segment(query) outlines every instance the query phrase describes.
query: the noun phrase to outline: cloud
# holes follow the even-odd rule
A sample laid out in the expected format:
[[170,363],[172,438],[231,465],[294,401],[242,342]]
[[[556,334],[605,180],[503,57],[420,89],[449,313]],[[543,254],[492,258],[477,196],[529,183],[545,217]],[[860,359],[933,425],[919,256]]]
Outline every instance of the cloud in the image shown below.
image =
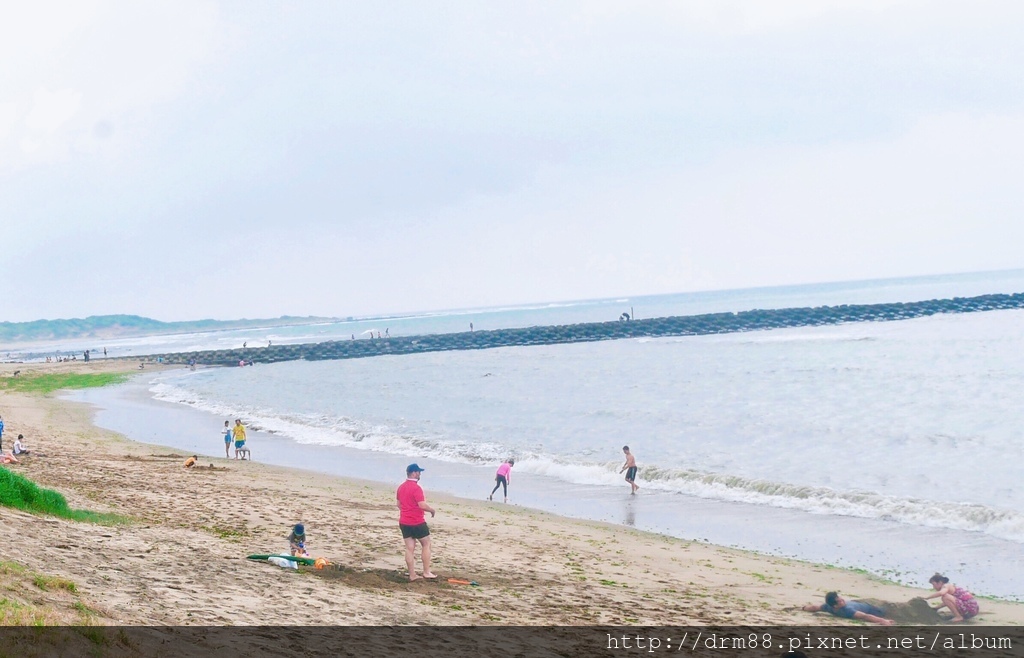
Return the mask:
[[899,2],[532,3],[431,6],[409,3],[399,12],[364,3],[235,4],[195,0],[141,5],[74,2],[71,11],[5,9],[0,21],[0,55],[16,54],[20,65],[0,56],[0,238],[11,264],[0,293],[23,318],[132,310],[162,317],[367,313],[1024,266],[1012,247],[1024,198],[1016,189],[1024,90],[1016,81],[1023,58],[1020,8],[983,1],[970,7]]
[[96,154],[100,139],[93,129],[97,123],[134,130],[136,139],[146,139],[147,117],[156,105],[178,98],[225,36],[218,33],[217,4],[200,0],[139,4],[82,1],[67,3],[7,3],[0,12],[0,73],[0,175],[9,175],[27,167],[38,167],[81,155],[88,159]]

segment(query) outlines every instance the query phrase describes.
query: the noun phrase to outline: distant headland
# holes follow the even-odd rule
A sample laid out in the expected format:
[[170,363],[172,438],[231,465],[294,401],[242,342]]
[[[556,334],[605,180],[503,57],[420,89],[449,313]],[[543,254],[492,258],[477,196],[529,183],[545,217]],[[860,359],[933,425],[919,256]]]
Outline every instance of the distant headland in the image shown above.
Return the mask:
[[17,342],[74,338],[116,338],[168,334],[293,326],[341,321],[337,318],[283,316],[273,319],[247,319],[224,321],[208,319],[192,321],[164,322],[136,315],[102,315],[76,319],[39,320],[24,322],[0,322],[0,342]]

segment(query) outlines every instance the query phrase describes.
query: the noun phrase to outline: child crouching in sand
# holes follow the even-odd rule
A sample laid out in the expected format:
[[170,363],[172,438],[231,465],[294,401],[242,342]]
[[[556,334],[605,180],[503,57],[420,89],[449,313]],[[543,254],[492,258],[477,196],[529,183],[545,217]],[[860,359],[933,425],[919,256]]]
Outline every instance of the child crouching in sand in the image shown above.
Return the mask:
[[306,536],[305,537],[304,525],[300,523],[295,525],[288,537],[290,552],[292,556],[308,557],[309,555],[305,548]]

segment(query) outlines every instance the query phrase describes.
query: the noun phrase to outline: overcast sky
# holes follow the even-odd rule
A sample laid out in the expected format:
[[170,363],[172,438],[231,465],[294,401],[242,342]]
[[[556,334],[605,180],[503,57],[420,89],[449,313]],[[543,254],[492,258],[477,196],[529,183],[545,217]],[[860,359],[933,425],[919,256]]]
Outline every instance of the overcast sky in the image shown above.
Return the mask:
[[1024,3],[883,1],[467,2],[94,2],[10,2],[0,8],[0,321],[130,312],[166,320],[315,314],[337,316],[1024,267]]

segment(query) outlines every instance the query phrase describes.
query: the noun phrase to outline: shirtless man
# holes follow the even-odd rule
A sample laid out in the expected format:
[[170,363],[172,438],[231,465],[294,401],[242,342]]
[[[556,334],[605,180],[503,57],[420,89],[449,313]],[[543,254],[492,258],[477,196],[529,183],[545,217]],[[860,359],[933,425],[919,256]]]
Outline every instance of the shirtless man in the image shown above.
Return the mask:
[[639,488],[635,483],[637,468],[634,455],[630,451],[629,446],[623,446],[623,451],[626,456],[626,461],[624,465],[620,470],[620,474],[626,472],[625,481],[631,485],[631,494],[634,494]]

